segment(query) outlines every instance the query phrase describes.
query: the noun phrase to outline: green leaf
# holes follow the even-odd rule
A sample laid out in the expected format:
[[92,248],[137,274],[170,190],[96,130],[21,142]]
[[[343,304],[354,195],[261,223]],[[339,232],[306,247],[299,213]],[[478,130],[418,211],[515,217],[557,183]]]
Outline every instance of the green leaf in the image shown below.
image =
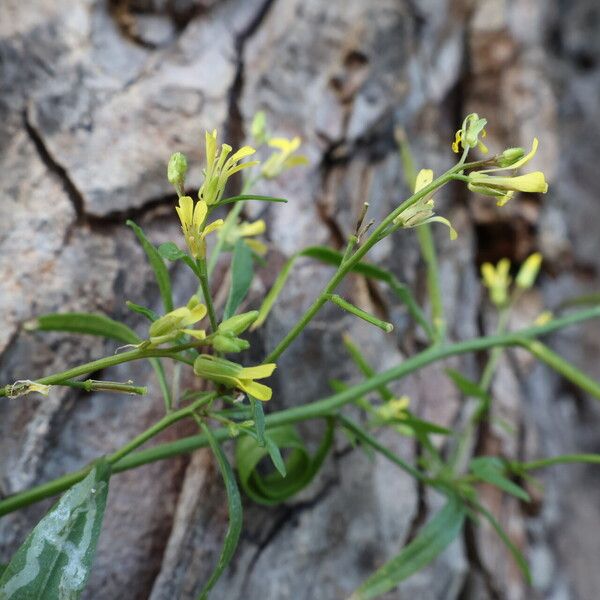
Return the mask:
[[257,437],[258,444],[261,446],[265,446],[266,442],[265,437],[265,421],[264,410],[262,402],[257,400],[250,396],[250,400]]
[[[28,330],[55,331],[70,332],[93,335],[131,344],[138,344],[141,340],[134,331],[124,324],[103,315],[88,313],[55,313],[41,316],[25,325]],[[150,358],[149,361],[155,371],[164,399],[166,410],[170,410],[171,398],[163,366],[158,358]]]
[[104,315],[89,313],[74,313],[53,313],[40,316],[26,324],[26,330],[58,331],[93,335],[126,343],[137,343],[140,338],[127,326]]
[[226,488],[229,520],[228,526],[221,554],[216,567],[200,593],[199,600],[206,600],[209,592],[218,580],[234,555],[241,534],[243,519],[242,503],[240,494],[233,471],[221,447],[209,427],[203,425],[202,429],[206,436],[218,464]]
[[[333,438],[333,419],[327,419],[327,428],[319,447],[314,455],[309,454],[295,427],[288,425],[273,428],[269,430],[265,447],[260,446],[252,436],[241,436],[237,441],[235,451],[236,464],[241,485],[247,495],[255,502],[266,505],[274,505],[284,501],[308,485],[320,468],[331,446]],[[260,461],[267,456],[270,457],[277,470],[265,475],[258,468]],[[272,453],[274,445],[279,451],[280,447],[289,451],[287,459],[278,466],[279,458]],[[286,473],[284,477],[282,471]]]
[[150,322],[156,321],[159,317],[156,312],[148,308],[132,302],[130,301],[126,301],[126,304],[129,309],[136,313],[146,317]]
[[526,491],[505,476],[505,466],[501,460],[497,457],[489,456],[483,456],[471,460],[469,467],[471,472],[478,478],[483,481],[493,485],[506,492],[526,502],[530,502],[530,496]]
[[218,202],[215,206],[219,206],[227,204],[249,200],[254,200],[266,202],[285,203],[289,201],[284,198],[273,197],[269,196],[250,194],[245,194],[226,198]]
[[49,512],[37,525],[13,557],[0,578],[0,600],[45,600],[55,598],[74,600],[80,596],[88,579],[93,560],[105,510],[111,466],[104,460],[97,462],[91,472],[80,482],[69,489]]
[[393,421],[394,423],[407,426],[417,433],[422,434],[431,434],[450,435],[453,433],[451,430],[431,422],[417,418],[411,415],[404,418]]
[[466,512],[464,505],[457,497],[451,496],[442,510],[435,515],[420,531],[418,535],[407,545],[403,548],[401,552],[373,574],[354,593],[349,600],[367,600],[378,597],[391,590],[403,581],[432,562],[457,536],[461,532]]
[[234,248],[231,267],[231,285],[223,317],[223,321],[234,315],[236,311],[246,296],[250,287],[253,276],[253,264],[251,251],[247,244],[240,238],[236,243]]
[[0,577],[1,577],[3,573],[6,569],[8,565],[4,564],[0,564]]
[[279,473],[282,477],[286,477],[287,473],[285,464],[278,446],[269,435],[265,436],[265,445],[273,464]]
[[[272,287],[263,301],[259,311],[259,315],[251,329],[256,329],[263,324],[282,290],[297,259],[301,257],[309,257],[325,264],[337,267],[341,264],[343,254],[325,246],[315,246],[306,248],[291,256],[283,266]],[[362,275],[368,278],[380,281],[388,285],[406,306],[413,318],[424,330],[431,339],[432,331],[431,326],[409,290],[405,285],[399,282],[393,274],[372,264],[360,262],[352,267],[352,272]]]
[[167,260],[171,261],[175,261],[186,258],[187,254],[178,247],[175,243],[171,242],[167,242],[162,244],[158,247],[158,252],[161,257]]
[[422,480],[424,476],[412,466],[383,445],[362,427],[350,419],[342,415],[338,415],[337,419],[341,423],[345,430],[349,431],[357,440],[367,448],[371,448],[376,451],[403,470],[417,479]]
[[164,308],[167,313],[174,309],[170,279],[167,267],[154,245],[149,242],[141,228],[131,220],[127,220],[125,223],[133,229],[144,250],[153,269],[163,303]]
[[489,522],[508,549],[513,557],[517,565],[523,574],[528,584],[532,585],[532,578],[528,563],[522,553],[512,541],[509,536],[504,530],[500,524],[491,512],[481,504],[476,502],[472,502],[479,513]]
[[454,369],[447,368],[445,371],[447,375],[453,382],[461,393],[468,397],[478,398],[485,402],[488,401],[489,396],[485,390],[478,384],[469,379]]

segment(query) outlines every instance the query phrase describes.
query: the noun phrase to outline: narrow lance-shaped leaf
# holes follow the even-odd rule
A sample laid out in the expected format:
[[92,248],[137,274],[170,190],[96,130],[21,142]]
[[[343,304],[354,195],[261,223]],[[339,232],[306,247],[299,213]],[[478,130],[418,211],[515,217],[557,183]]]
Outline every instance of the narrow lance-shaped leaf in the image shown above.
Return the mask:
[[243,515],[241,499],[233,471],[219,443],[215,438],[210,428],[203,424],[202,429],[207,438],[212,451],[216,459],[226,488],[229,522],[221,554],[216,567],[201,591],[198,600],[207,600],[209,592],[218,580],[233,557],[241,532],[243,520]]
[[236,242],[234,249],[231,266],[231,285],[223,317],[224,321],[234,315],[236,311],[246,296],[250,287],[253,276],[253,265],[252,252],[244,240],[240,239]]
[[165,311],[166,312],[172,311],[174,307],[169,273],[167,268],[161,256],[155,247],[146,237],[142,229],[132,220],[128,220],[126,224],[131,227],[138,238],[147,256],[155,275]]
[[471,460],[469,467],[471,472],[482,481],[491,484],[508,493],[526,502],[530,501],[529,494],[523,489],[505,476],[505,468],[502,462],[498,457],[490,456],[482,456]]
[[0,600],[43,600],[54,598],[74,600],[79,597],[87,582],[95,553],[106,504],[110,466],[103,460],[98,462],[86,477],[67,491],[59,501],[37,525],[13,557],[0,578]]
[[506,546],[512,555],[519,568],[522,572],[527,582],[531,585],[532,581],[531,573],[528,564],[521,551],[516,546],[491,512],[480,503],[474,502],[474,505],[477,510],[492,526],[500,538]]
[[421,529],[419,533],[401,552],[373,574],[355,591],[349,600],[368,600],[379,596],[394,588],[401,582],[430,563],[455,539],[462,529],[466,512],[463,504],[457,497],[451,497],[443,509],[439,512]]

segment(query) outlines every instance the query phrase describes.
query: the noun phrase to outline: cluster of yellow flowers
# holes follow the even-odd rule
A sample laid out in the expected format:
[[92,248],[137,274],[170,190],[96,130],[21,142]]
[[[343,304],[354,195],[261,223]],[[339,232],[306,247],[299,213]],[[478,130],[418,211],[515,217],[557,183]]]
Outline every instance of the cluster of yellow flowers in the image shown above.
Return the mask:
[[[267,228],[263,219],[252,222],[237,222],[225,228],[223,218],[207,223],[209,214],[222,200],[228,181],[234,174],[260,164],[257,160],[242,162],[257,151],[247,145],[234,152],[231,146],[224,143],[218,148],[217,131],[205,132],[206,166],[204,170],[204,178],[196,200],[185,193],[185,178],[188,166],[186,157],[179,152],[172,155],[167,168],[167,177],[177,192],[179,199],[176,209],[190,256],[197,261],[204,261],[206,257],[206,236],[221,229],[224,233],[224,242],[233,247],[238,239],[244,239],[246,244],[258,255],[264,255],[268,247],[261,241],[249,238],[262,235]],[[212,346],[217,353],[239,352],[248,348],[250,343],[238,337],[259,316],[257,311],[236,315],[220,323],[209,337],[204,330],[189,328],[207,315],[207,308],[196,295],[192,297],[186,306],[180,307],[159,318],[150,326],[149,338],[140,344],[148,348],[176,340],[185,334]],[[268,401],[273,393],[269,387],[254,381],[271,375],[276,365],[271,363],[250,367],[243,367],[236,363],[217,356],[201,355],[195,360],[194,369],[197,375],[221,385],[239,389],[260,400]],[[261,167],[259,178],[272,179],[280,175],[284,170],[307,163],[306,157],[295,154],[300,145],[300,138],[289,139],[270,137],[266,132],[264,113],[259,113],[253,125],[253,133],[259,144],[266,144],[275,150]]]

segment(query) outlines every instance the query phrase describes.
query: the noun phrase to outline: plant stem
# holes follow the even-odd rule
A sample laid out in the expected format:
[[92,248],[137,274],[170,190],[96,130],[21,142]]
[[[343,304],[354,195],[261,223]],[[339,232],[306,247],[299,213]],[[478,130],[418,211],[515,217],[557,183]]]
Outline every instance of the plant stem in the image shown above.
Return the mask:
[[336,272],[322,291],[295,325],[268,356],[264,362],[274,362],[288,347],[315,316],[327,300],[327,295],[332,294],[340,283],[352,269],[384,235],[387,229],[399,214],[432,192],[441,187],[451,180],[455,172],[464,166],[457,165],[411,196],[390,213],[375,229],[366,241],[355,253],[339,266]]
[[[544,325],[527,328],[516,332],[479,338],[443,346],[434,346],[408,359],[399,365],[332,396],[312,403],[283,410],[266,416],[265,423],[268,428],[331,415],[347,404],[354,401],[365,394],[378,389],[390,382],[401,378],[439,360],[456,355],[484,350],[500,346],[526,346],[526,341],[587,320],[600,317],[600,305],[596,307],[556,319]],[[130,454],[116,462],[112,468],[115,473],[134,468],[153,462],[189,452],[208,445],[207,436],[197,435],[160,445]],[[82,479],[89,472],[89,468],[65,475],[57,479],[14,495],[0,501],[0,516],[48,497],[56,495]],[[213,431],[215,439],[222,442],[230,436],[227,428],[221,428]]]
[[446,326],[439,274],[439,268],[436,250],[430,224],[424,224],[416,228],[417,235],[420,246],[422,256],[426,266],[428,295],[431,303],[431,314],[434,332],[434,342],[438,343],[444,340],[446,330]]
[[[12,496],[0,501],[0,516],[7,514],[22,507],[55,495],[67,489],[85,477],[94,465],[90,465],[78,471],[66,475],[49,482]],[[134,450],[162,431],[180,420],[193,415],[196,410],[216,397],[216,392],[206,394],[190,405],[166,416],[114,453],[107,457],[107,461],[113,466]],[[113,472],[118,472],[122,470],[117,468]]]
[[218,324],[210,290],[210,287],[205,258],[200,258],[196,261],[198,268],[198,275],[203,296],[206,304],[211,327],[213,332],[217,331]]
[[[120,364],[137,360],[155,357],[166,357],[181,361],[189,364],[188,360],[182,357],[178,356],[179,352],[207,343],[208,339],[171,347],[166,349],[138,349],[113,355],[89,362],[55,374],[38,379],[36,383],[47,385],[59,385],[71,379],[94,372],[99,371]],[[0,397],[10,395],[10,384],[0,388]]]

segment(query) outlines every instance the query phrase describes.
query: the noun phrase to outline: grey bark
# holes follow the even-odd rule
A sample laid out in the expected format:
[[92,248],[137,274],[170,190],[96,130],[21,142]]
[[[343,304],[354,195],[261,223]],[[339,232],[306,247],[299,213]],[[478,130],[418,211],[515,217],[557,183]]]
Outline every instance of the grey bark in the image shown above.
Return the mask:
[[[407,129],[419,164],[440,171],[449,164],[449,142],[463,115],[474,110],[490,119],[488,142],[493,150],[542,138],[534,166],[547,172],[552,188],[546,197],[522,197],[501,209],[452,187],[439,194],[438,205],[461,233],[452,244],[444,231],[436,231],[450,335],[461,340],[493,329],[493,317],[477,285],[479,263],[507,256],[517,263],[538,248],[546,258],[540,289],[522,299],[512,325],[528,324],[545,307],[598,287],[597,157],[600,153],[598,3],[592,0],[567,3],[556,0],[329,0],[119,0],[5,1],[0,4],[0,246],[1,382],[34,377],[114,351],[114,345],[91,339],[25,333],[21,325],[38,314],[58,310],[100,311],[144,329],[124,308],[125,298],[158,307],[158,295],[142,255],[124,221],[134,217],[157,244],[179,235],[164,167],[172,150],[184,151],[192,160],[190,187],[199,185],[202,131],[216,127],[234,146],[245,140],[254,111],[265,109],[272,129],[285,136],[301,135],[311,164],[259,189],[265,193],[288,196],[290,204],[260,209],[269,223],[272,266],[306,244],[339,244],[351,230],[360,204],[369,198],[373,219],[386,214],[406,193],[392,136],[395,124]],[[441,502],[379,458],[371,461],[339,440],[316,483],[286,505],[270,510],[246,502],[245,528],[237,554],[212,598],[344,599],[374,569],[394,554]],[[502,545],[487,527],[470,528],[436,562],[386,597],[424,599],[593,599],[600,588],[598,518],[600,479],[595,469],[570,467],[545,472],[532,510],[490,489],[484,496],[531,562],[536,586],[527,589]],[[113,478],[107,516],[86,598],[193,598],[215,564],[226,525],[223,490],[211,455],[202,449],[190,457],[158,463]],[[0,402],[0,494],[7,495],[64,473],[118,447],[159,417],[163,405],[151,370],[139,365],[116,368],[108,375],[151,385],[147,398],[53,391],[49,399],[24,398]],[[591,400],[519,352],[506,354],[494,383],[494,420],[478,442],[483,451],[521,458],[598,449],[599,410]],[[341,332],[350,331],[379,369],[399,362],[421,342],[404,311],[382,290],[352,279],[343,292],[364,307],[380,312],[396,324],[395,337],[383,337],[328,307],[280,360],[272,405],[277,408],[306,402],[327,394],[331,377],[356,378],[339,346]],[[410,394],[416,411],[447,426],[461,421],[464,405],[439,365],[395,385],[396,392]],[[255,349],[256,355],[273,346],[326,280],[329,272],[308,262],[298,264]],[[423,294],[424,282],[415,236],[409,232],[384,241],[371,255]],[[592,376],[598,377],[599,323],[554,336],[551,344]],[[0,521],[0,562],[5,562],[49,504],[44,502]],[[177,299],[184,302],[195,289],[185,272],[173,269]],[[410,441],[389,435],[382,440],[411,461],[417,451]],[[274,268],[262,271],[249,300],[255,302],[273,281]],[[474,356],[452,363],[475,377],[480,366]],[[194,431],[183,426],[160,436],[163,441]],[[316,425],[303,431],[309,440],[320,436]]]

